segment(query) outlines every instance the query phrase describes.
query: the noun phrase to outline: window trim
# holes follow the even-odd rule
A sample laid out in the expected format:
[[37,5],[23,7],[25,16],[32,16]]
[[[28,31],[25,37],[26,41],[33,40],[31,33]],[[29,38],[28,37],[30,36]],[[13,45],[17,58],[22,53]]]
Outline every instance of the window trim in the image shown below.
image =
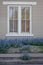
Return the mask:
[[[7,14],[7,32],[6,36],[33,36],[32,31],[32,6],[30,5],[36,5],[38,3],[36,2],[15,2],[11,1],[13,2],[7,1],[3,1],[3,4],[6,5],[7,5],[7,11],[8,9]],[[18,12],[22,12],[20,10],[21,7],[20,7],[23,3],[26,7],[26,3],[27,4],[29,8],[30,6],[30,33],[21,33],[21,26],[19,25],[21,25],[20,21],[21,17],[21,14],[19,14],[19,19],[18,23],[19,21],[18,26],[18,33],[10,32],[9,34],[9,7],[13,5],[17,5],[15,4],[19,4],[19,10]]]
[[3,1],[3,4],[6,5],[13,5],[11,4],[15,5],[13,4],[17,5],[16,4],[20,5],[24,4],[27,5],[25,4],[30,5],[36,5],[38,3],[36,2],[24,2],[20,1],[22,2],[18,1]]
[[33,34],[25,33],[27,34],[21,33],[22,34],[14,33],[9,33],[5,35],[8,36],[35,36]]

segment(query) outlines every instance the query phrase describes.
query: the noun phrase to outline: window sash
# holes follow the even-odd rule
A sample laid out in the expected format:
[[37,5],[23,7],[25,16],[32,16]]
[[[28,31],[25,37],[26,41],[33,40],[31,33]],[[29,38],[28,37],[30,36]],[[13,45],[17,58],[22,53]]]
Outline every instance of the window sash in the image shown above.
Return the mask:
[[[13,32],[11,33],[16,32],[14,33],[18,32],[18,8],[17,7],[9,7],[9,28],[9,32]],[[11,30],[11,25],[10,24],[12,20],[12,28]],[[11,13],[10,15],[10,11],[13,11]],[[16,17],[16,19],[14,18]],[[16,16],[15,15],[16,13]],[[15,23],[15,21],[16,21],[16,22]],[[10,9],[11,8],[11,10]]]
[[[30,22],[29,24],[30,20],[30,7],[22,7],[21,11],[23,12],[21,12],[22,16],[21,14],[22,18],[22,26],[24,21],[24,26],[20,28],[22,28],[22,32],[21,30],[22,34],[24,32],[24,33],[28,32],[28,34],[30,31],[29,27],[30,29],[29,25],[30,27]],[[28,31],[27,30],[27,24],[26,26],[27,22],[28,20]],[[27,15],[27,13],[28,13],[28,14]],[[24,30],[25,31],[23,31],[23,30]]]

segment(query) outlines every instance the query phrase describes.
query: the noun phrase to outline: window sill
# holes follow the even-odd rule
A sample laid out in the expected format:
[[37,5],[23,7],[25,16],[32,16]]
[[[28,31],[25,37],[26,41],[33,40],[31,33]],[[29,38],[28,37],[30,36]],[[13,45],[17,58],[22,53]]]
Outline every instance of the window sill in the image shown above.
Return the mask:
[[26,34],[22,33],[21,34],[15,33],[9,33],[5,35],[8,36],[35,36],[33,34],[25,33]]

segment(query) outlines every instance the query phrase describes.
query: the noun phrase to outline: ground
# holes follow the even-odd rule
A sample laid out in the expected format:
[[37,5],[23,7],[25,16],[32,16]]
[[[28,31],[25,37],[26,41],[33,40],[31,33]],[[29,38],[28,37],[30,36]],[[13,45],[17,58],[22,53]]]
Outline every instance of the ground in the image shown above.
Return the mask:
[[43,46],[34,46],[30,45],[32,46],[24,46],[20,48],[17,48],[11,47],[8,49],[8,53],[17,53],[26,52],[30,52],[34,53],[43,52]]
[[43,65],[43,64],[36,64],[38,63],[34,64],[21,64],[17,63],[19,64],[15,63],[17,64],[13,63],[0,63],[0,65]]

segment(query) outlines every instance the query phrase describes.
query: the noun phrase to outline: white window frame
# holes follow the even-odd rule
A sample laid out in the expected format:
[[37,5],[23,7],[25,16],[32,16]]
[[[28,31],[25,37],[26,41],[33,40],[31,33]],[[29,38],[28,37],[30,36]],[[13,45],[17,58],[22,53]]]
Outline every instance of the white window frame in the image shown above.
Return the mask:
[[[7,5],[7,9],[8,11],[7,11],[7,33],[6,36],[33,36],[33,34],[32,34],[32,6],[31,5],[35,5],[38,4],[36,2],[5,2],[5,1],[3,2],[4,5]],[[19,6],[18,6],[18,13],[19,15],[18,15],[18,33],[15,33],[15,32],[9,32],[9,7],[11,6],[11,3],[13,6],[14,4],[19,4]],[[21,33],[21,5],[24,4],[26,8],[26,4],[28,5],[28,7],[30,7],[30,33]],[[20,14],[19,14],[20,13]]]

